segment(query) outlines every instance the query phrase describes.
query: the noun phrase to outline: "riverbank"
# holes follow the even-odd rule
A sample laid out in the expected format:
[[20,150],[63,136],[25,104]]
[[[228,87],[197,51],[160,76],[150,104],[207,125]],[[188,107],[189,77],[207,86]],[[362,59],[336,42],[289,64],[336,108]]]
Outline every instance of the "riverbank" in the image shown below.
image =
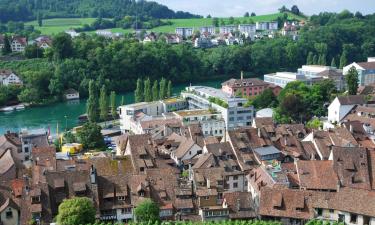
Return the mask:
[[[8,130],[17,132],[23,129],[40,129],[38,128],[50,129],[52,134],[56,133],[57,127],[61,131],[72,128],[78,125],[78,116],[86,112],[86,99],[54,103],[49,105],[29,107],[21,111],[4,112],[0,112],[0,134],[4,133]],[[120,106],[122,97],[125,97],[125,104],[129,104],[134,102],[134,92],[127,92],[122,94],[118,94],[116,97],[116,104]],[[226,78],[218,79],[213,81],[197,82],[192,81],[191,85],[204,85],[219,88],[221,84]],[[179,94],[186,86],[190,85],[190,83],[185,84],[179,84],[174,87],[173,92],[175,94]]]

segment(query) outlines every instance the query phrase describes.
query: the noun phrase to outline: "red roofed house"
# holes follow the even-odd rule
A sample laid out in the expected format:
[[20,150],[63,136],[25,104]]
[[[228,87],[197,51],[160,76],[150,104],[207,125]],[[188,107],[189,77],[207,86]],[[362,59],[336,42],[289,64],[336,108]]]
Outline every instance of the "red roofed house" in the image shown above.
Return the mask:
[[243,74],[241,71],[241,78],[239,79],[235,79],[233,78],[229,80],[222,83],[222,91],[223,91],[234,96],[238,94],[248,97],[256,96],[260,94],[265,90],[269,88],[273,91],[276,96],[279,93],[281,88],[272,87],[267,83],[257,78],[243,78]]
[[12,52],[22,52],[24,51],[26,46],[27,46],[27,39],[24,37],[13,37],[12,40],[11,44],[11,48]]

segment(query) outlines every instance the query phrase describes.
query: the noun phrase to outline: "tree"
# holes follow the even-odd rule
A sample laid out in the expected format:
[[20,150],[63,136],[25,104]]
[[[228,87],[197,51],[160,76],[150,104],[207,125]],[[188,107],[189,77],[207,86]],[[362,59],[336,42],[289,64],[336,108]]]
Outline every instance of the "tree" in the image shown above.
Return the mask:
[[115,91],[111,91],[110,96],[111,113],[113,119],[116,118],[117,114],[116,101],[116,95]]
[[314,58],[313,60],[314,54],[311,52],[309,52],[307,58],[306,62],[307,60],[306,64],[308,65],[312,65],[315,63],[313,62]]
[[76,138],[72,133],[68,131],[69,132],[65,132],[63,138],[65,143],[74,143],[76,142]]
[[213,17],[212,20],[212,24],[214,27],[218,27],[219,25],[219,19],[217,17]]
[[296,15],[299,15],[300,13],[300,11],[297,5],[293,5],[291,8],[291,12]]
[[167,95],[167,85],[165,77],[164,79],[163,77],[160,81],[159,86],[160,84],[159,95],[161,100],[165,99]]
[[92,122],[97,122],[99,119],[99,106],[97,92],[97,88],[95,82],[92,80],[90,80],[89,85],[89,97],[87,101],[87,116],[89,121]]
[[302,114],[304,110],[304,108],[302,100],[302,96],[295,94],[289,94],[285,96],[285,97],[280,103],[280,109],[282,113],[288,115],[296,122],[301,120],[304,115]]
[[211,17],[210,13],[209,16],[208,14],[206,18],[211,18]]
[[255,17],[256,16],[255,12],[252,12],[251,15],[251,17]]
[[100,114],[100,120],[105,121],[107,120],[108,114],[108,100],[107,91],[105,85],[102,85],[100,92],[99,104]]
[[85,149],[101,149],[105,147],[105,144],[104,139],[101,133],[101,127],[95,123],[90,122],[86,122],[83,126],[77,133],[78,139]]
[[325,66],[326,64],[326,58],[324,54],[320,54],[318,60],[318,65],[320,65]]
[[346,76],[345,77],[346,82],[348,91],[349,96],[350,95],[355,95],[357,94],[358,86],[358,81],[359,81],[358,77],[358,73],[355,67],[354,66],[350,68]]
[[43,26],[42,15],[40,11],[39,11],[37,15],[37,19],[39,27],[42,27]]
[[142,79],[140,78],[137,79],[135,94],[135,102],[140,102],[144,101],[143,85]]
[[313,65],[317,65],[318,63],[318,59],[317,55],[314,55],[313,58]]
[[159,100],[160,99],[159,97],[158,86],[159,88],[158,82],[159,81],[155,80],[152,87],[152,100],[155,101]]
[[159,216],[159,212],[160,210],[158,206],[155,202],[150,199],[146,199],[138,205],[135,209],[135,215],[137,222],[144,222],[155,221],[159,221],[160,217]]
[[233,23],[234,25],[234,17],[230,16],[232,17],[229,17],[228,23],[232,25]]
[[52,43],[54,54],[55,59],[60,60],[66,58],[67,58],[73,55],[73,47],[72,40],[70,35],[65,33],[60,33],[56,35],[55,35],[52,41]]
[[10,41],[8,35],[4,35],[4,46],[2,50],[2,54],[5,55],[11,53],[12,50],[11,49]]
[[147,78],[144,82],[144,101],[147,102],[151,102],[153,98],[152,99],[151,86],[151,82],[149,78]]
[[335,57],[332,57],[331,63],[331,67],[336,67]]
[[27,45],[25,48],[24,54],[26,58],[41,58],[43,55],[43,49],[40,48],[35,44],[31,45]]
[[89,198],[85,197],[77,197],[70,199],[66,199],[60,204],[58,208],[57,223],[60,225],[77,225],[94,223],[95,221],[96,210],[95,209],[92,202]]
[[250,16],[249,12],[246,12],[244,15],[244,17],[249,17]]
[[125,97],[123,95],[121,98],[121,104],[122,106],[125,105]]
[[279,10],[280,13],[283,13],[288,11],[288,10],[284,4]]
[[339,68],[342,69],[347,65],[347,52],[345,51],[344,50],[340,58],[340,63]]
[[262,93],[255,97],[256,98],[252,101],[252,105],[257,109],[260,109],[269,107],[273,107],[277,106],[277,101],[276,97],[271,89],[267,89],[262,92]]
[[309,121],[306,125],[307,128],[314,129],[319,129],[323,127],[323,123],[317,118],[313,118],[315,119]]
[[168,98],[172,96],[172,84],[171,80],[168,81],[167,90],[167,96]]

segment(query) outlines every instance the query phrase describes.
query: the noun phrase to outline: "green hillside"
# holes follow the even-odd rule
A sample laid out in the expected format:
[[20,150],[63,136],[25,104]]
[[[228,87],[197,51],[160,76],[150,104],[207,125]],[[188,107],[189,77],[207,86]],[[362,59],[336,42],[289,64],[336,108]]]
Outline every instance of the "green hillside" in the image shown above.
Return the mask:
[[[44,34],[50,35],[65,31],[72,28],[76,28],[81,27],[85,24],[91,24],[96,18],[62,18],[60,19],[51,19],[43,20],[43,26],[41,27],[38,26],[36,21],[29,22],[25,25],[34,25],[35,29],[39,30]],[[191,19],[166,19],[163,21],[169,21],[173,23],[171,25],[161,26],[151,30],[155,32],[174,33],[176,27],[193,27],[198,28],[202,26],[208,26],[212,25],[212,18],[193,18]],[[242,23],[252,20],[253,22],[266,21],[272,21],[283,15],[282,13],[276,13],[274,14],[270,14],[251,17],[236,17],[233,19],[238,20]],[[131,29],[112,28],[112,32],[128,33],[134,31]],[[305,18],[289,13],[288,14],[288,19],[304,20]],[[219,21],[223,20],[228,24],[229,18],[219,18]]]

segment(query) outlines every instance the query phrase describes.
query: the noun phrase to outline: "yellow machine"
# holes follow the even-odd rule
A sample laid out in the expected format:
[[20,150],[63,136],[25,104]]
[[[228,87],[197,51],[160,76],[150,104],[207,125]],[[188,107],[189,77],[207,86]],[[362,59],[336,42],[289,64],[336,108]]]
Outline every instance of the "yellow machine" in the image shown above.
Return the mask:
[[62,146],[61,150],[63,153],[76,154],[80,152],[83,148],[82,144],[76,143],[72,143],[70,144],[66,144]]

